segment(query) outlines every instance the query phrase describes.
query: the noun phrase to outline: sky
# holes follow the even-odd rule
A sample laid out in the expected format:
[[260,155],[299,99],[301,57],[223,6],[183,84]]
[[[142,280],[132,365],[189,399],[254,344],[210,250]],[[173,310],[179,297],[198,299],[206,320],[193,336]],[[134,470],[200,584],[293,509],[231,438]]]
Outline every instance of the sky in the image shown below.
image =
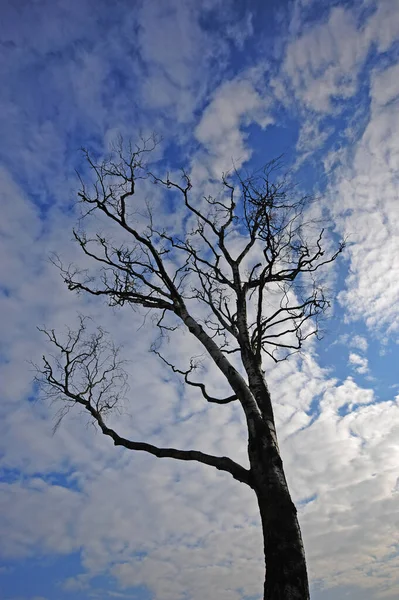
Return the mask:
[[[160,459],[113,447],[78,410],[70,412],[53,436],[54,421],[58,408],[38,398],[29,361],[39,361],[47,346],[36,326],[62,327],[76,324],[79,313],[89,314],[122,344],[129,363],[130,398],[120,415],[112,416],[112,424],[132,439],[226,455],[246,465],[246,435],[239,407],[206,405],[193,389],[187,390],[148,349],[155,336],[151,324],[127,308],[116,310],[67,290],[48,256],[55,251],[67,262],[83,262],[70,233],[78,217],[76,168],[84,172],[82,145],[102,157],[120,133],[129,140],[155,131],[163,140],[155,152],[159,168],[187,168],[201,194],[232,165],[250,171],[281,154],[301,190],[315,194],[328,217],[331,240],[349,239],[343,259],[331,270],[328,282],[332,305],[323,340],[278,365],[266,363],[266,374],[275,407],[279,438],[287,476],[303,530],[313,600],[393,600],[399,596],[399,386],[398,374],[399,278],[399,6],[397,0],[328,1],[324,0],[155,0],[106,2],[102,0],[2,0],[0,42],[0,194],[2,211],[0,233],[0,600],[77,600],[123,598],[129,600],[255,600],[261,598],[263,574],[262,543],[255,497],[248,488],[207,466]],[[182,361],[195,350],[187,336],[172,351]],[[163,219],[170,216],[159,192],[149,187]],[[214,371],[206,379],[216,393],[224,388]]]

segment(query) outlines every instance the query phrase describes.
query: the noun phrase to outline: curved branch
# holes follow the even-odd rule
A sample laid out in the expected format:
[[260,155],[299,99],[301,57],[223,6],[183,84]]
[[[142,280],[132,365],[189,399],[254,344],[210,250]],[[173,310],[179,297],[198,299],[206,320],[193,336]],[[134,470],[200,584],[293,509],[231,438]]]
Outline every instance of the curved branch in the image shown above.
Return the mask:
[[[56,347],[60,351],[60,355],[50,360],[43,355],[43,368],[36,367],[37,373],[36,380],[52,399],[61,398],[68,408],[78,403],[90,413],[104,434],[112,439],[115,446],[122,446],[130,450],[143,451],[160,458],[171,458],[186,461],[195,461],[214,467],[219,470],[230,473],[234,479],[251,486],[251,472],[229,458],[215,456],[195,450],[183,450],[172,448],[160,448],[152,444],[130,440],[121,436],[113,429],[106,425],[103,415],[113,409],[124,394],[127,385],[125,373],[122,368],[122,364],[117,358],[118,350],[106,342],[102,328],[90,337],[85,336],[86,327],[84,318],[80,318],[80,326],[77,332],[68,331],[66,342],[61,342],[53,330],[40,329]],[[66,413],[64,409],[60,418]]]
[[152,351],[175,373],[177,373],[183,376],[186,383],[194,387],[200,388],[201,392],[203,396],[209,403],[213,403],[221,405],[227,404],[234,401],[238,400],[238,396],[235,394],[231,395],[228,397],[221,399],[211,396],[206,392],[206,388],[204,383],[198,382],[194,382],[189,379],[188,376],[195,368],[195,365],[193,364],[193,360],[191,360],[191,365],[189,369],[185,371],[181,370],[176,367],[166,359],[159,351],[152,347]]
[[238,400],[236,393],[228,397],[221,399],[216,398],[209,395],[206,391],[205,385],[203,383],[190,381],[187,374],[185,374],[185,382],[189,385],[200,388],[201,392],[203,396],[208,402],[223,405]]
[[107,427],[103,420],[101,415],[93,406],[86,402],[84,405],[97,422],[103,434],[112,438],[115,446],[122,446],[130,450],[143,451],[151,454],[159,458],[170,458],[185,461],[194,461],[214,467],[219,470],[230,473],[234,479],[252,487],[251,476],[251,472],[240,465],[228,457],[220,457],[208,454],[195,450],[183,450],[171,448],[160,448],[148,443],[129,440],[120,436],[111,428]]

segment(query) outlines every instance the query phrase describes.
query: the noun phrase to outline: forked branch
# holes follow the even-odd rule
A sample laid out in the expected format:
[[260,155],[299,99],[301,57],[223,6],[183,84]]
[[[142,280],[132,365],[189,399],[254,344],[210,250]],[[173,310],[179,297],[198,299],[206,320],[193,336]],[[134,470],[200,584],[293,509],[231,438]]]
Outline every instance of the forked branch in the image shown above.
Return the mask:
[[[119,407],[123,401],[127,391],[127,376],[122,363],[118,358],[118,351],[108,340],[103,329],[98,329],[92,334],[87,334],[87,320],[81,317],[78,331],[68,330],[64,340],[59,339],[53,330],[41,329],[57,350],[57,355],[49,357],[43,356],[43,367],[36,367],[37,374],[36,380],[48,398],[55,400],[62,400],[67,406],[80,405],[90,414],[104,435],[110,437],[116,446],[121,446],[130,450],[146,452],[160,458],[170,458],[185,461],[194,461],[211,466],[219,470],[230,473],[234,479],[251,486],[251,472],[228,457],[211,455],[200,451],[158,447],[152,444],[131,440],[121,436],[105,422],[104,415],[111,410]],[[65,410],[61,415],[66,414]]]
[[217,404],[222,405],[228,404],[234,401],[238,400],[238,396],[234,394],[224,398],[217,398],[212,396],[207,393],[205,384],[202,382],[196,382],[192,381],[189,377],[190,373],[194,372],[197,368],[194,358],[190,359],[190,367],[186,370],[182,370],[178,368],[170,362],[153,346],[152,350],[154,354],[155,354],[175,373],[182,375],[186,384],[194,387],[199,388],[203,396],[209,403],[213,403]]
[[[196,337],[221,372],[234,394],[220,399],[210,395],[204,383],[191,379],[192,369],[185,371],[174,368],[175,372],[183,376],[186,384],[198,388],[208,402],[226,404],[238,398],[248,420],[263,411],[249,386],[254,369],[262,379],[262,360],[267,355],[277,362],[302,349],[303,342],[312,335],[318,335],[320,318],[330,305],[317,278],[320,270],[335,261],[346,245],[342,241],[332,252],[325,249],[325,230],[316,224],[308,210],[311,198],[297,194],[297,190],[280,171],[282,160],[270,161],[262,171],[246,177],[235,171],[222,177],[219,193],[203,197],[194,191],[190,174],[183,170],[180,178],[154,175],[144,160],[158,142],[151,138],[134,147],[120,140],[109,158],[96,162],[86,151],[85,156],[95,176],[93,186],[82,185],[79,195],[84,219],[95,211],[116,227],[124,241],[119,243],[101,233],[90,237],[82,228],[75,231],[75,239],[83,253],[98,266],[95,273],[62,264],[60,260],[54,259],[69,289],[105,298],[111,305],[139,307],[151,311],[160,331],[172,333],[178,327],[184,328]],[[150,182],[161,188],[161,205],[152,210],[159,198],[144,201],[145,207],[142,215],[143,198],[138,193],[138,183],[142,184],[147,181],[146,197]],[[229,358],[233,353],[237,353],[246,375]],[[175,196],[165,212],[168,218],[164,219],[162,209],[168,201],[168,193]]]

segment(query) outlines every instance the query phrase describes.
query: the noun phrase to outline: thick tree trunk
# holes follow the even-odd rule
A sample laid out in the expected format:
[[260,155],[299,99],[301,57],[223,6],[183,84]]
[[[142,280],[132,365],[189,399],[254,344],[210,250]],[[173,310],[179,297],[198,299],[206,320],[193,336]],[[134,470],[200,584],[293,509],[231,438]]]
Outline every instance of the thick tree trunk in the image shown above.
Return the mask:
[[[245,316],[241,318],[241,353],[244,367],[248,375],[249,387],[238,370],[233,367],[214,341],[188,312],[182,303],[178,309],[178,314],[189,330],[205,347],[216,364],[225,376],[240,400],[246,416],[248,428],[248,450],[251,478],[251,484],[257,495],[263,531],[266,572],[264,588],[264,600],[309,600],[309,592],[305,557],[301,534],[295,507],[290,496],[279,451],[271,399],[260,363],[251,350]],[[243,313],[244,299],[237,311]]]
[[309,590],[304,548],[296,509],[291,499],[283,468],[282,462],[277,449],[271,446],[267,435],[261,439],[251,439],[249,446],[249,452],[252,472],[260,511],[263,534],[266,573],[264,587],[264,600],[309,600]]
[[296,508],[291,498],[286,480],[278,443],[271,398],[260,364],[256,361],[248,344],[243,344],[242,359],[249,378],[250,389],[255,398],[261,414],[259,418],[248,418],[248,452],[254,486],[259,505],[263,534],[266,573],[264,587],[264,600],[309,600],[309,589],[304,548]]
[[265,560],[266,569],[264,587],[264,600],[309,600],[309,590],[305,557],[301,534],[295,508],[292,502],[284,506],[271,506],[268,500],[258,496],[263,532]]

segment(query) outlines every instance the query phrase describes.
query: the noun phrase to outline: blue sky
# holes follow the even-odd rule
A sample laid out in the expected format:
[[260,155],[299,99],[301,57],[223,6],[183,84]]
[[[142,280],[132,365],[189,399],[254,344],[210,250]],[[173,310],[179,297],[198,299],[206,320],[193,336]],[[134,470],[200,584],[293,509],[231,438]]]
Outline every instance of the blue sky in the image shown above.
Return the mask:
[[[67,292],[47,256],[55,250],[69,263],[80,258],[70,234],[77,217],[74,201],[77,185],[75,168],[82,168],[81,145],[101,156],[120,132],[126,139],[155,131],[164,139],[155,156],[161,169],[188,168],[201,194],[233,164],[251,170],[282,153],[301,190],[318,195],[333,238],[349,237],[347,252],[328,280],[334,305],[322,341],[277,367],[265,362],[287,474],[302,524],[314,600],[397,599],[399,592],[399,382],[397,373],[399,317],[399,13],[397,0],[244,2],[229,0],[155,0],[106,2],[90,0],[1,1],[0,64],[0,192],[3,217],[0,222],[0,395],[0,600],[50,600],[122,598],[133,600],[198,600],[205,597],[232,600],[260,598],[262,585],[262,549],[255,500],[244,486],[207,467],[154,459],[113,448],[78,412],[69,414],[55,436],[51,433],[57,408],[35,400],[29,360],[38,360],[46,347],[35,325],[58,327],[76,323],[78,311],[90,314],[123,344],[130,363],[131,402],[114,422],[125,435],[155,443],[225,454],[245,464],[245,432],[237,406],[206,406],[193,390],[186,390],[148,351],[154,332],[128,310],[117,312]],[[182,360],[195,350],[184,336],[173,353]],[[224,388],[212,369],[206,375],[216,393]]]

